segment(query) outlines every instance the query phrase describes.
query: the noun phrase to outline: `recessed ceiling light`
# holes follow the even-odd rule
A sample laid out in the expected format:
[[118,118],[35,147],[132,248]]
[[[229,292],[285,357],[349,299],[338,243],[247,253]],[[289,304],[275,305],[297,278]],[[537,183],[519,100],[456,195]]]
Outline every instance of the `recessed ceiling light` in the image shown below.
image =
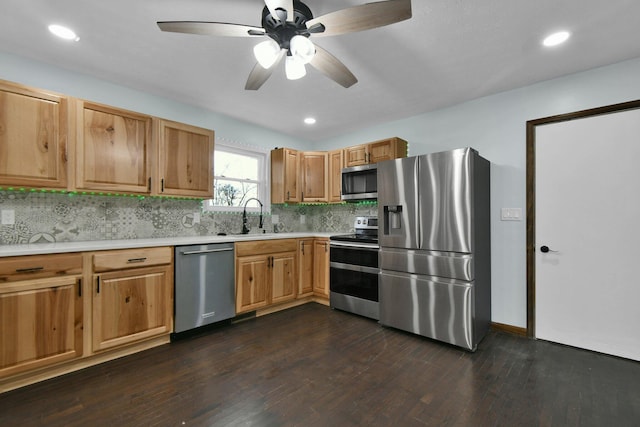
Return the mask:
[[312,117],[308,117],[304,119],[304,123],[308,125],[312,125],[316,123],[316,119]]
[[80,39],[73,30],[63,26],[53,24],[55,25],[49,25],[48,29],[52,33],[57,36],[66,40],[79,41]]
[[561,31],[552,34],[546,37],[543,41],[543,45],[549,47],[556,46],[565,42],[570,37],[570,33],[567,31]]

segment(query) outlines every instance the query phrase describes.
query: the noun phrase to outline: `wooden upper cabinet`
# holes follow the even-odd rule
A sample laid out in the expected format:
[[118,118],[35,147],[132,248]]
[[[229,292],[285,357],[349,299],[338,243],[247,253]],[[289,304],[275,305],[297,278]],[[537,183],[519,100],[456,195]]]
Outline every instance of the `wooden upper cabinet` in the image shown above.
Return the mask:
[[214,131],[185,124],[164,120],[158,120],[157,130],[158,150],[158,168],[157,177],[159,181],[155,184],[153,194],[193,197],[213,198],[213,173]]
[[365,143],[364,145],[360,145],[348,147],[344,149],[344,157],[345,167],[349,167],[354,166],[363,165],[368,163],[368,147]]
[[328,152],[313,152],[302,152],[302,158],[301,175],[303,187],[302,190],[302,202],[328,202]]
[[137,193],[149,193],[151,183],[152,117],[136,113],[79,100],[77,122],[76,189]]
[[341,171],[343,167],[343,149],[330,151],[328,154],[329,162],[329,185],[328,202],[341,202]]
[[63,96],[49,93],[6,82],[0,80],[0,185],[63,189],[67,187],[67,153],[69,141],[70,120],[68,99]]
[[369,163],[376,163],[381,161],[407,157],[407,142],[399,138],[395,137],[370,143],[368,148],[369,154]]
[[300,159],[301,155],[298,151],[286,148],[278,148],[271,151],[271,203],[280,203],[301,202],[301,193],[299,189]]
[[405,157],[407,156],[407,142],[400,138],[394,137],[373,142],[366,144],[349,147],[344,150],[344,155],[345,167],[376,163],[381,161]]

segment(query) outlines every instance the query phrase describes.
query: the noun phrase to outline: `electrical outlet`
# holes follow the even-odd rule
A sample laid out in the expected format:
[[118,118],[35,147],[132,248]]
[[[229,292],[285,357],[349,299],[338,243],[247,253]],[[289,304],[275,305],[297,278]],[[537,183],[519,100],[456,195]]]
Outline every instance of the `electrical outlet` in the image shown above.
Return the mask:
[[501,220],[504,221],[521,221],[522,219],[522,209],[520,208],[502,208],[501,211]]
[[13,210],[2,210],[1,213],[1,224],[4,225],[14,225],[15,223],[15,211]]
[[196,224],[200,223],[200,213],[198,212],[194,212],[193,217],[193,223]]
[[277,214],[275,214],[271,216],[272,222],[272,224],[279,224],[279,215]]
[[300,224],[306,224],[306,215],[300,215]]

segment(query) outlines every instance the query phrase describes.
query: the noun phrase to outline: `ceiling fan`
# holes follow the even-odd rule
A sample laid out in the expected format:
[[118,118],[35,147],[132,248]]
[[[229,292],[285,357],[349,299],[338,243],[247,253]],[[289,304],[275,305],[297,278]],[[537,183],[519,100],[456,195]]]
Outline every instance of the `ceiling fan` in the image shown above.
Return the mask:
[[257,90],[264,84],[284,57],[287,78],[292,80],[303,77],[306,73],[305,64],[309,64],[331,79],[346,88],[356,83],[357,79],[341,61],[325,50],[310,41],[310,37],[330,36],[366,30],[391,24],[412,18],[411,0],[391,0],[369,3],[336,11],[314,18],[310,8],[298,0],[266,0],[262,13],[262,27],[219,22],[185,21],[162,21],[157,23],[162,31],[205,35],[268,38],[254,47],[254,54],[258,62],[251,72],[245,86],[245,90]]

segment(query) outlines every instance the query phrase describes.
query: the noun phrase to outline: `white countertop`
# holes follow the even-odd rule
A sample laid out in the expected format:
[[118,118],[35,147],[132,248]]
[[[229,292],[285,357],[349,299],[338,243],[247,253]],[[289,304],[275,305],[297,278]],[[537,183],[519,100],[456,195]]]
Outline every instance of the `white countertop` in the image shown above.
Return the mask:
[[85,241],[73,242],[29,244],[5,245],[0,245],[0,257],[46,254],[93,251],[164,246],[176,246],[231,242],[254,240],[318,237],[326,238],[341,233],[311,232],[297,232],[295,233],[275,233],[217,236],[176,237],[118,240]]

